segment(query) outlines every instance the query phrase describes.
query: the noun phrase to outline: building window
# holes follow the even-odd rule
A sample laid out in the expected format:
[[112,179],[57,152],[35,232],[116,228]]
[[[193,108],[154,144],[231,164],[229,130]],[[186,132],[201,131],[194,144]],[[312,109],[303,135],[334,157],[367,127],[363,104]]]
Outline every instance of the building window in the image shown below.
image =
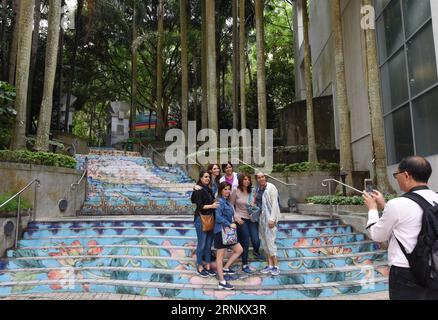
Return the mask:
[[438,139],[434,138],[433,126],[438,120],[438,108],[434,109],[433,104],[438,98],[438,76],[431,15],[430,0],[375,0],[378,50],[379,54],[386,144],[388,165],[397,164],[403,157],[414,154],[429,156],[438,153]]

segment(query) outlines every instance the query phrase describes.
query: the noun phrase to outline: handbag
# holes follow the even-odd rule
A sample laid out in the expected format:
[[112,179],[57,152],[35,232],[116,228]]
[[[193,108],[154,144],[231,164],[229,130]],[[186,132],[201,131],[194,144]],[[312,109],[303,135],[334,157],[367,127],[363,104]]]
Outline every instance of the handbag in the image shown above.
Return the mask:
[[253,203],[254,195],[253,193],[250,193],[248,197],[247,203],[246,206],[248,213],[252,222],[258,222],[260,217],[261,209]]
[[238,242],[237,235],[237,229],[232,227],[222,227],[221,231],[222,235],[222,239],[223,245],[225,245],[227,246],[236,244]]
[[208,214],[204,215],[199,213],[200,219],[201,219],[202,231],[205,232],[209,232],[213,230],[214,228],[215,222],[214,215],[212,214]]

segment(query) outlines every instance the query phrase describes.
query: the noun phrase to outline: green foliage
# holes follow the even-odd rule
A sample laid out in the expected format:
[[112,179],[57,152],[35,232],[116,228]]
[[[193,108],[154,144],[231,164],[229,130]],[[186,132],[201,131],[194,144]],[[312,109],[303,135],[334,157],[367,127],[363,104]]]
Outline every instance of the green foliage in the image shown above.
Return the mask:
[[294,163],[286,166],[285,171],[288,172],[304,172],[319,171],[323,171],[332,172],[339,171],[339,164],[335,163],[316,163],[302,162],[300,163]]
[[31,164],[51,166],[59,167],[72,168],[76,168],[76,160],[72,157],[65,155],[43,152],[33,152],[25,150],[9,151],[11,150],[0,150],[0,162],[14,162],[18,163]]
[[237,170],[239,172],[251,174],[254,174],[254,169],[247,165],[240,165]]
[[[307,198],[306,199],[307,204],[308,203],[324,205],[364,205],[364,201],[362,197],[363,196],[312,196]],[[395,195],[385,195],[385,201],[388,201],[398,196]]]
[[285,171],[286,165],[287,164],[281,163],[277,164],[274,164],[273,167],[273,172],[278,172],[280,173]]
[[15,99],[16,93],[15,94],[15,89],[13,86],[6,82],[0,81],[0,115],[1,115],[5,113],[11,115],[16,115],[16,110],[13,108],[11,106]]
[[[18,205],[18,198],[16,198],[10,202],[0,209],[0,212],[12,212],[17,211]],[[12,196],[16,193],[15,192],[13,193],[0,194],[0,204],[4,203],[6,201]],[[20,203],[21,201],[20,207],[22,210],[26,210],[30,208],[31,208],[31,206],[29,202],[22,198],[21,197]]]

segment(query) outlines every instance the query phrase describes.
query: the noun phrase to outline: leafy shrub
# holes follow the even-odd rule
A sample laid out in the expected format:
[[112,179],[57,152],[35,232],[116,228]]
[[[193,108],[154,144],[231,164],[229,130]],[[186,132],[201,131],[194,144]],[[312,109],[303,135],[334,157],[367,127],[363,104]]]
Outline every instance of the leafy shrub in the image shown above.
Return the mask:
[[[306,202],[308,203],[326,205],[331,205],[329,204],[338,205],[364,205],[364,201],[362,197],[363,196],[314,196],[306,198]],[[398,196],[394,195],[385,195],[385,201],[388,201]]]
[[339,171],[339,164],[335,163],[318,163],[302,162],[300,163],[293,163],[286,166],[284,171],[289,172],[301,172],[320,171],[329,171],[327,172]]
[[280,164],[274,164],[273,167],[273,172],[284,172],[286,168],[286,164],[282,163],[278,163]]
[[[18,198],[16,198],[10,202],[0,209],[0,212],[16,212],[18,207]],[[20,206],[21,210],[26,210],[30,208],[31,208],[31,206],[29,202],[22,198],[21,198],[20,202],[21,202]],[[0,205],[6,201],[12,196],[16,193],[7,193],[5,194],[0,194]]]
[[0,162],[12,162],[28,164],[44,165],[49,166],[71,168],[73,169],[76,168],[76,160],[72,157],[64,155],[45,152],[33,152],[25,150],[12,151],[10,150],[0,150]]
[[242,172],[250,174],[254,174],[254,169],[247,165],[240,165],[238,168],[238,172]]

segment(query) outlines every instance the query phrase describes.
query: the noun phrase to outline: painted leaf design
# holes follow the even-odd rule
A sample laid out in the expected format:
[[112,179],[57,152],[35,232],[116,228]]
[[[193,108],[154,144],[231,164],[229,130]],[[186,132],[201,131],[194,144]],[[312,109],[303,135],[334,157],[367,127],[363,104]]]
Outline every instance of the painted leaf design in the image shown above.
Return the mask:
[[[154,257],[161,256],[160,253],[160,249],[151,247],[142,247],[141,252],[142,256],[147,256]],[[155,268],[164,269],[168,269],[169,265],[167,261],[162,259],[151,259],[150,262],[153,266]],[[144,239],[139,243],[142,245],[150,245],[152,244],[145,239]]]
[[[18,272],[12,275],[12,280],[16,282],[27,281],[31,281],[36,280],[37,277],[37,273],[33,272]],[[19,285],[21,284],[14,286],[11,291],[12,294],[17,293],[25,291],[28,291],[36,287],[36,285]]]

